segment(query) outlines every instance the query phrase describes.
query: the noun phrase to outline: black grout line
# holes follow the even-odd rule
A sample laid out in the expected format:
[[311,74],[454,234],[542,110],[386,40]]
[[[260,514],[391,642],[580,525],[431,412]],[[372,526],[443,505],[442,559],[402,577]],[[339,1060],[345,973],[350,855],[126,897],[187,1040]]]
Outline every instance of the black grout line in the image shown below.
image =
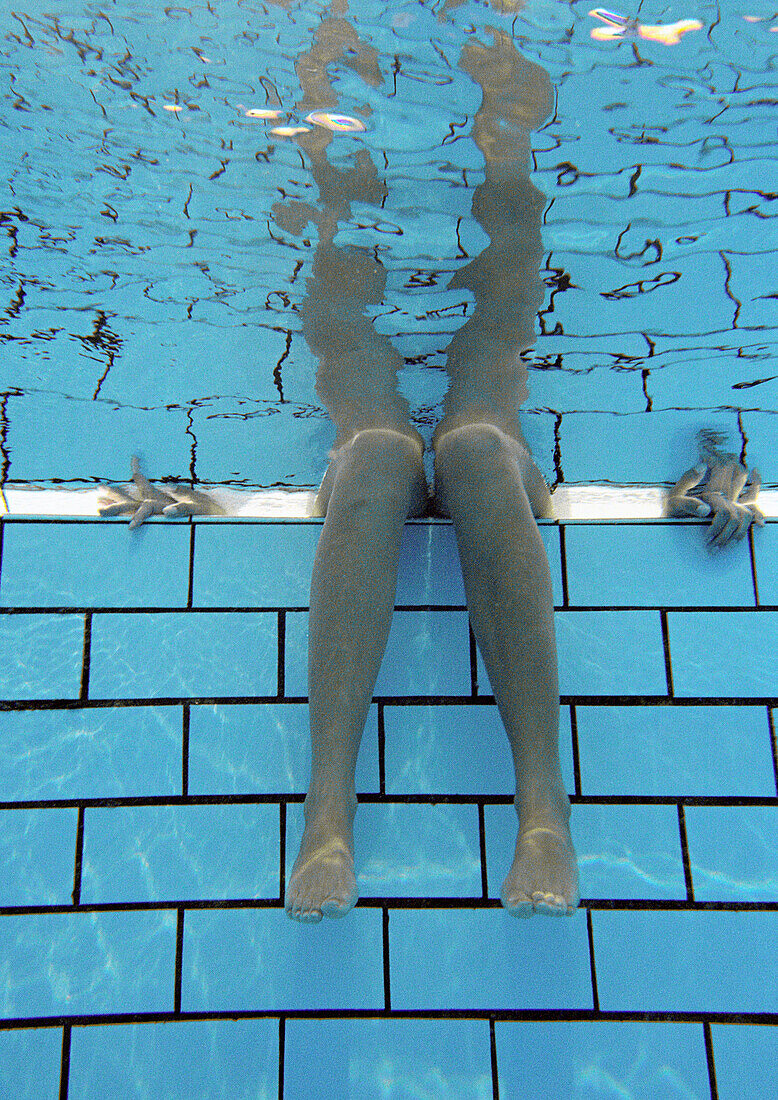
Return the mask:
[[752,524],[748,531],[748,540],[752,578],[754,593],[755,605],[758,609],[760,605],[758,585],[758,576],[754,537],[754,528]]
[[490,1056],[492,1081],[492,1100],[500,1100],[497,1056],[495,1026],[495,1021],[493,1017],[489,1018]]
[[279,898],[282,905],[285,899],[286,883],[286,839],[287,805],[285,802],[281,802],[279,809]]
[[778,741],[776,734],[774,712],[771,706],[767,706],[768,727],[770,739],[773,765],[776,789],[776,793],[778,796]]
[[158,1011],[59,1016],[6,1018],[1,1021],[2,1031],[33,1031],[37,1029],[57,1027],[169,1023],[181,1021],[234,1021],[239,1019],[362,1020],[385,1019],[444,1020],[494,1020],[498,1022],[524,1021],[539,1022],[636,1022],[703,1023],[778,1027],[778,1013],[772,1012],[640,1010],[596,1011],[592,1009],[416,1009],[388,1011],[384,1009],[277,1009],[235,1009],[183,1012],[177,1017],[171,1012]]
[[92,628],[92,612],[86,612],[84,620],[84,633],[82,665],[79,695],[79,701],[87,701],[89,692]]
[[286,629],[286,611],[282,609],[278,611],[278,651],[277,674],[277,684],[278,698],[281,699],[285,696],[285,655]]
[[566,553],[565,528],[561,524],[559,527],[559,541],[563,598],[563,606],[566,610],[569,606],[569,596]]
[[190,739],[190,705],[184,702],[182,710],[182,797],[187,798],[189,793],[188,789],[189,779],[189,761]]
[[596,970],[593,931],[593,927],[591,911],[591,907],[588,907],[586,914],[588,939],[590,954],[590,969],[593,1005],[594,1013],[599,1014],[600,1010]]
[[[196,706],[215,706],[280,704],[307,705],[307,696],[252,695],[204,696],[167,696],[86,698],[0,699],[0,712],[53,711],[83,709],[137,707],[146,708],[180,706],[187,703]],[[763,706],[778,707],[778,696],[687,696],[681,697],[662,695],[563,695],[559,697],[562,706],[575,705],[581,707],[738,707],[757,708]],[[373,697],[372,703],[393,707],[414,706],[440,707],[453,706],[496,706],[494,696],[445,695],[385,695]]]
[[185,910],[183,906],[177,906],[176,948],[174,988],[174,1016],[181,1016],[183,950]]
[[384,798],[386,794],[385,775],[385,719],[384,714],[385,704],[379,703],[377,707],[377,728],[378,750],[379,788],[379,795]]
[[687,898],[688,902],[694,902],[694,891],[690,860],[688,848],[688,842],[685,818],[684,803],[678,802],[678,819],[681,850]]
[[[114,808],[162,806],[240,805],[297,804],[304,802],[305,794],[292,792],[243,794],[109,796],[79,797],[56,799],[25,799],[0,801],[0,810],[55,809],[89,807]],[[721,795],[690,795],[671,793],[666,795],[573,795],[569,797],[573,805],[613,806],[671,806],[675,808],[680,798],[687,806],[745,807],[778,805],[778,795],[725,796]],[[394,794],[390,797],[374,792],[359,791],[359,804],[416,805],[513,805],[513,794],[461,794],[442,791],[419,794]]]
[[712,1040],[711,1026],[709,1020],[703,1021],[703,1027],[710,1091],[710,1100],[718,1100],[718,1093],[715,1069],[715,1061]]
[[577,722],[577,712],[575,704],[571,704],[569,709],[570,711],[570,719],[574,776],[574,790],[577,797],[581,797],[580,757]]
[[661,626],[664,655],[665,670],[668,694],[669,697],[674,698],[674,692],[670,648],[668,623],[666,610],[662,609],[660,613]]
[[[592,911],[644,912],[648,911],[679,912],[778,912],[778,901],[690,901],[682,899],[632,898],[583,898],[580,906]],[[206,911],[229,910],[281,910],[283,906],[278,896],[266,898],[192,898],[126,902],[80,903],[77,912],[84,914],[120,912],[165,912],[191,910]],[[448,910],[465,911],[498,910],[502,906],[500,900],[473,896],[437,896],[421,898],[417,895],[405,896],[366,896],[359,900],[359,909],[403,910]],[[72,904],[57,903],[50,905],[40,904],[34,905],[0,906],[0,916],[38,916],[75,913]]]
[[188,567],[188,578],[187,599],[186,608],[191,609],[193,605],[193,591],[194,571],[195,549],[195,538],[196,524],[190,524],[189,560]]
[[[158,605],[90,605],[86,604],[54,605],[25,604],[16,606],[0,606],[0,616],[28,615],[55,616],[66,614],[98,613],[108,615],[162,615],[179,614],[184,615],[239,614],[275,614],[281,611],[297,614],[308,614],[309,605],[274,605],[266,604],[238,605],[188,606],[184,604]],[[717,613],[761,614],[778,611],[778,604],[709,604],[669,604],[665,605],[642,604],[605,605],[599,604],[554,605],[554,610],[561,614],[574,616],[580,613],[605,612],[615,615],[652,611],[666,611],[691,615]],[[467,605],[453,604],[397,604],[393,610],[399,614],[412,614],[422,612],[467,614]]]
[[78,809],[76,841],[75,848],[74,871],[74,883],[73,890],[71,894],[73,906],[80,906],[83,857],[84,833],[84,818],[85,812],[82,804]]
[[486,856],[485,815],[483,802],[478,802],[478,818],[479,838],[481,881],[482,899],[488,899],[488,878]]
[[386,1012],[391,1011],[390,961],[389,950],[389,911],[387,905],[382,905],[382,932],[383,966],[384,1002],[384,1008]]
[[478,696],[478,677],[477,654],[477,646],[471,624],[468,617],[469,656],[470,676],[470,695],[473,699]]
[[279,1017],[279,1048],[278,1071],[278,1100],[284,1100],[284,1093],[285,1083],[284,1079],[285,1069],[285,1029],[286,1019],[283,1015]]
[[61,1058],[60,1085],[59,1092],[59,1100],[68,1100],[69,1082],[70,1053],[71,1047],[71,1024],[65,1023],[63,1027]]

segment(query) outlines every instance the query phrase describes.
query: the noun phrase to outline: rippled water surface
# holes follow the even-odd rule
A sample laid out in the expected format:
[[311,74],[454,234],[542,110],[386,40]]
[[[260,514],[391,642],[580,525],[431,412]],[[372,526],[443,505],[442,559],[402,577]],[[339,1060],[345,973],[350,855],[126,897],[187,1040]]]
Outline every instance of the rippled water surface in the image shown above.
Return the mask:
[[[489,242],[472,209],[474,191],[484,180],[484,139],[473,132],[483,90],[462,58],[504,40],[527,62],[532,182],[545,196],[539,273],[546,291],[535,322],[536,344],[523,356],[530,374],[524,431],[551,481],[669,482],[694,459],[693,434],[704,424],[723,430],[770,481],[768,442],[775,433],[775,271],[773,255],[776,22],[760,4],[646,4],[625,13],[654,25],[700,20],[672,45],[629,32],[598,41],[591,31],[608,27],[586,3],[436,2],[224,2],[162,5],[71,1],[0,9],[0,65],[3,87],[0,320],[3,481],[126,479],[131,452],[143,452],[149,474],[245,485],[308,487],[319,481],[335,433],[316,387],[317,360],[302,332],[306,296],[323,241],[368,257],[385,272],[386,288],[364,313],[377,342],[389,337],[397,354],[398,389],[427,440],[448,387],[444,349],[473,311],[473,292],[449,283]],[[366,129],[329,129],[305,118],[312,110],[346,115]],[[536,126],[538,73],[548,73],[550,115]],[[346,178],[359,181],[345,203],[331,196]]]

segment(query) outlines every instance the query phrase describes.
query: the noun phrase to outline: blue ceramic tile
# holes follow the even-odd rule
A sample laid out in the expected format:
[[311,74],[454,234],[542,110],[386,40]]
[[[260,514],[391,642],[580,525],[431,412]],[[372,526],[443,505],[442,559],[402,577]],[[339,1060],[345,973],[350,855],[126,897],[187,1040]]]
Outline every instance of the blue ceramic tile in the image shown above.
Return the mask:
[[173,1010],[176,913],[140,911],[135,912],[80,912],[0,917],[0,956],[4,961],[5,987],[2,1014],[4,1018]]
[[191,458],[191,436],[188,432],[187,411],[178,402],[174,408],[137,408],[128,403],[122,407],[103,401],[77,400],[67,401],[67,414],[62,416],[61,400],[48,394],[30,393],[14,407],[8,430],[8,446],[13,455],[13,478],[25,481],[44,481],[53,479],[125,483],[130,479],[130,455],[148,453],[149,461],[142,464],[146,475],[156,479],[167,476],[188,477]]
[[77,809],[20,809],[16,810],[0,810],[0,906],[69,904],[72,899],[77,819]]
[[0,739],[4,747],[0,757],[0,800],[63,799],[181,794],[182,768],[182,712],[180,707],[159,706],[20,711],[0,711]]
[[[583,805],[572,807],[571,830],[578,857],[581,898],[585,899],[636,898],[658,898],[685,899],[686,895],[677,813],[673,807],[657,806]],[[516,814],[512,806],[485,806],[487,868],[490,897],[499,898],[502,882],[513,859],[517,828]]]
[[0,697],[6,699],[36,699],[77,698],[80,691],[84,638],[84,619],[82,615],[30,614],[0,615]]
[[62,1030],[58,1028],[37,1028],[32,1029],[0,1031],[0,1095],[15,1100],[57,1100],[60,1096],[60,1076],[62,1045]]
[[[297,704],[275,704],[193,705],[190,710],[189,771],[189,794],[305,793],[310,776],[311,746],[308,705]],[[371,705],[357,763],[356,778],[357,792],[379,792],[377,706]]]
[[354,1100],[447,1100],[493,1100],[488,1022],[480,1020],[434,1020],[401,1019],[291,1019],[286,1022],[285,1045],[284,1093],[287,1100],[303,1100],[315,1096]]
[[[359,809],[355,824],[355,861],[360,897],[481,897],[480,851],[477,806],[441,804],[436,806],[393,804],[364,804]],[[287,807],[286,865],[290,870],[296,857],[304,826],[302,804]]]
[[419,909],[392,910],[389,920],[391,1001],[393,1010],[571,1009],[592,1007],[588,941],[585,916],[581,910],[570,918],[558,919],[538,917],[523,921],[499,909]]
[[760,603],[764,605],[778,605],[778,523],[767,523],[763,528],[755,531],[754,540],[756,572]]
[[381,910],[356,908],[345,920],[325,920],[312,927],[289,919],[281,908],[200,910],[186,912],[182,978],[182,1011],[240,1010],[245,1009],[280,1011],[308,1010],[383,1009],[384,1003]]
[[241,1019],[224,1021],[210,1020],[116,1026],[73,1027],[71,1038],[68,1100],[125,1100],[129,1097],[156,1097],[168,1100],[227,1097],[231,1100],[270,1100],[277,1097],[278,1069],[278,1022],[270,1019]]
[[699,528],[672,524],[590,525],[568,524],[565,535],[569,603],[575,605],[632,606],[712,605],[738,605],[753,606],[755,602],[748,544],[732,544],[723,549],[709,547]]
[[[665,694],[667,689],[664,667],[664,656],[659,613],[654,611],[561,611],[556,614],[556,631],[559,667],[560,693],[567,695],[626,695]],[[489,683],[479,655],[479,685]]]
[[744,612],[726,612],[668,613],[668,628],[674,688],[676,696],[768,696],[774,694],[778,664],[778,612],[757,611],[752,613]]
[[767,713],[763,707],[688,706],[610,707],[580,706],[576,708],[582,794],[590,795],[690,795],[775,795],[775,784]]
[[[384,711],[386,787],[387,794],[496,794],[513,796],[515,784],[513,763],[506,734],[495,705],[456,704],[423,706],[386,706]],[[569,707],[562,707],[560,714],[560,758],[563,778],[569,794],[575,791]]]
[[90,698],[105,698],[275,695],[277,690],[277,616],[273,613],[185,612],[94,615],[92,622]]
[[599,1100],[603,1097],[622,1097],[634,1100],[708,1100],[709,1084],[703,1027],[698,1023],[567,1021],[561,1022],[533,1021],[498,1021],[495,1026],[500,1100],[546,1100],[550,1096],[574,1100]]
[[86,903],[162,901],[218,898],[271,898],[279,896],[279,813],[277,805],[231,805],[153,806],[89,808],[85,811],[81,901]]
[[193,582],[193,606],[219,606],[247,607],[262,606],[308,606],[312,568],[322,524],[288,522],[247,524],[201,523],[196,525]]
[[702,428],[713,428],[733,438],[740,438],[736,411],[713,412],[707,408],[703,413],[693,409],[646,412],[625,416],[604,412],[567,414],[563,416],[560,433],[564,478],[567,483],[608,481],[618,484],[655,484],[678,478],[697,461],[696,433]]
[[[405,525],[402,539],[396,605],[464,605],[466,601],[454,530],[452,524],[412,522]],[[555,604],[562,604],[561,563],[558,526],[554,525],[540,525],[540,532],[549,560]]]
[[767,911],[601,911],[592,912],[595,960],[600,1006],[603,1011],[744,1012],[775,1012],[778,1008],[778,986],[775,981],[775,944],[778,933],[778,913]]
[[699,901],[735,901],[778,902],[778,806],[737,806],[733,807],[691,806],[685,808],[687,836],[695,899]]
[[748,1095],[755,1098],[768,1097],[773,1094],[775,1087],[775,1069],[778,1062],[778,1028],[764,1026],[722,1025],[712,1024],[711,1030],[718,1100],[742,1100],[746,1088]]
[[126,523],[12,523],[5,526],[3,544],[2,579],[0,583],[0,602],[7,606],[71,607],[170,606],[185,606],[187,598],[189,559],[189,525],[180,523],[154,523],[129,531]]
[[[469,639],[467,613],[463,611],[399,611],[394,615],[386,651],[375,689],[375,695],[470,695]],[[286,617],[286,695],[303,696],[307,694],[308,615],[302,612],[289,612]]]

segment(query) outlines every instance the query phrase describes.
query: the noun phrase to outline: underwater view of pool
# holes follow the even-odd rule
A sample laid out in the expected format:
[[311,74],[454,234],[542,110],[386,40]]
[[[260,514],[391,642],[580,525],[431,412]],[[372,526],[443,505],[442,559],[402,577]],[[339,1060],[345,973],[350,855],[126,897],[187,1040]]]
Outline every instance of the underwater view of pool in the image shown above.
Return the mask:
[[[637,1],[623,12],[560,0],[162,0],[0,0],[0,658],[0,1095],[11,1100],[215,1099],[526,1100],[536,1097],[738,1100],[772,1094],[778,1049],[778,745],[778,579],[775,510],[739,544],[711,551],[701,522],[659,519],[663,492],[697,461],[702,430],[775,489],[778,416],[775,235],[778,18],[764,3]],[[356,770],[359,903],[346,919],[306,928],[285,918],[284,887],[300,841],[310,758],[306,666],[310,575],[321,524],[305,512],[154,517],[130,532],[125,517],[78,519],[66,493],[12,507],[21,490],[77,492],[129,481],[132,455],[159,489],[180,482],[235,501],[243,494],[316,490],[334,444],[365,423],[408,424],[422,435],[429,474],[433,431],[471,382],[470,362],[489,397],[521,407],[520,428],[561,507],[539,526],[551,569],[560,665],[562,775],[571,799],[583,901],[571,919],[516,921],[500,908],[500,881],[515,838],[510,754],[468,618],[452,524],[436,516],[406,523],[393,626]],[[595,488],[619,498],[655,490],[652,521],[603,522],[585,494]]]

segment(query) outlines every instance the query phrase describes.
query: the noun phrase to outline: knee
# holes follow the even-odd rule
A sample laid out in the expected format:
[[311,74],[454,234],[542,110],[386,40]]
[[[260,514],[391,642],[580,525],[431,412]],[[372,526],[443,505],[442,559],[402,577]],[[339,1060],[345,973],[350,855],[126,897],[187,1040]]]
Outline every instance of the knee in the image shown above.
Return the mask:
[[378,428],[362,430],[339,451],[335,459],[337,467],[336,480],[338,498],[345,505],[356,511],[374,511],[380,508],[407,510],[414,490],[424,478],[422,457],[423,447],[414,437],[394,430]]
[[482,477],[492,473],[511,460],[514,442],[495,425],[479,422],[460,426],[447,431],[434,440],[436,479],[443,484],[452,479],[459,481]]

